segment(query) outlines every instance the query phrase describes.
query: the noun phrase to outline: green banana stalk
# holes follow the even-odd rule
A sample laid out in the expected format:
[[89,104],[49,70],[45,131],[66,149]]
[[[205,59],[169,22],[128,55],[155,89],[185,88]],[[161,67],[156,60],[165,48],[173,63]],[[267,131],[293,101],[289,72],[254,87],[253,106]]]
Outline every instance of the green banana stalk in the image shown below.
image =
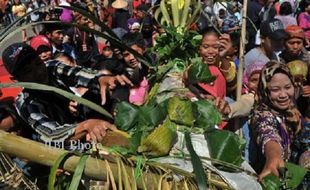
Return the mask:
[[[180,27],[181,29],[185,29],[197,19],[199,14],[201,11],[201,0],[163,0],[160,2],[160,6],[156,9],[154,13],[154,17],[161,25],[165,26],[169,26]],[[191,14],[189,14],[189,11],[191,7],[195,11]]]
[[190,6],[191,0],[183,0],[185,1],[184,3],[182,15],[180,25],[181,27],[185,27],[186,22],[188,17],[188,14]]
[[179,26],[180,19],[179,17],[180,13],[178,5],[179,4],[178,1],[180,0],[171,0],[171,8],[172,12],[173,24],[176,28],[177,27]]
[[198,1],[194,3],[193,10],[195,10],[191,16],[190,19],[187,20],[186,26],[187,26],[194,22],[196,18],[197,20],[198,16],[199,14],[200,16],[201,8],[201,0],[198,0]]
[[160,3],[160,9],[163,15],[163,16],[162,20],[163,18],[168,25],[172,24],[171,23],[171,20],[169,15],[168,10],[166,6],[165,0],[162,0]]

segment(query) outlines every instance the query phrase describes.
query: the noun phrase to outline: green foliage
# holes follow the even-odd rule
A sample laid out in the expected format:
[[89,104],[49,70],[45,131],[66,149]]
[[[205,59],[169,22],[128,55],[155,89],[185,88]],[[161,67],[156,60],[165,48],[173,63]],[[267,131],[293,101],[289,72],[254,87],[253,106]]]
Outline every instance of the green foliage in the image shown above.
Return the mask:
[[176,129],[176,124],[173,122],[168,119],[170,118],[166,118],[162,125],[160,125],[153,130],[149,135],[142,139],[141,144],[138,148],[138,152],[142,153],[145,155],[158,157],[159,156],[163,156],[168,154],[171,148],[175,142],[177,136]]
[[119,129],[124,131],[128,131],[134,127],[138,123],[139,107],[137,106],[124,101],[122,102],[121,102],[116,105],[116,109],[115,124]]
[[77,96],[71,93],[66,91],[59,88],[42,84],[27,82],[17,82],[15,83],[2,83],[0,84],[0,88],[4,88],[21,86],[21,87],[29,89],[40,90],[53,92],[57,94],[61,95],[71,100],[73,100],[88,107],[93,110],[97,111],[97,112],[102,114],[107,117],[112,118],[111,114],[108,112],[102,107],[88,100]]
[[140,107],[139,114],[139,122],[142,123],[147,126],[156,126],[160,124],[165,118],[167,113],[167,107],[165,103],[161,103],[163,104],[153,105],[154,106],[149,105],[145,105]]
[[207,130],[214,127],[221,122],[221,114],[219,113],[214,105],[214,104],[207,100],[199,100],[193,102],[193,106],[196,120],[194,124],[195,127],[202,128],[205,130]]
[[307,170],[306,169],[302,167],[292,163],[286,162],[285,164],[285,168],[280,168],[279,171],[281,178],[279,178],[276,176],[272,174],[270,174],[263,178],[261,184],[263,188],[263,190],[274,190],[291,189],[295,189],[299,186],[307,172]]
[[287,178],[287,183],[286,185],[287,187],[292,189],[296,189],[302,181],[307,172],[308,171],[304,168],[298,165],[292,163],[286,162],[286,164],[285,165],[287,169],[287,173],[285,177]]
[[185,141],[186,143],[186,147],[190,154],[191,160],[196,178],[199,190],[203,190],[207,189],[207,185],[206,180],[207,182],[207,177],[205,173],[204,168],[200,159],[196,153],[193,147],[191,139],[190,134],[187,130],[184,135]]
[[178,32],[178,28],[172,27],[168,27],[164,29],[166,29],[166,33],[163,34],[156,39],[157,44],[156,45],[151,51],[159,55],[160,60],[172,60],[176,58],[178,58],[184,60],[188,60],[198,54],[197,48],[202,38],[197,32],[193,31],[185,31],[184,34]]
[[263,179],[261,183],[263,190],[280,190],[281,184],[280,179],[276,176],[272,174],[267,175],[264,179]]
[[[213,129],[205,132],[205,137],[207,141],[210,154],[211,158],[219,160],[233,164],[237,166],[240,166],[243,161],[242,156],[242,151],[244,147],[245,143],[245,141],[239,137],[239,136],[234,133],[230,132],[231,131]],[[225,167],[217,166],[223,169],[230,169]]]
[[81,179],[86,163],[87,158],[88,160],[89,155],[82,155],[80,158],[80,159],[76,168],[70,184],[69,190],[74,190],[78,189]]
[[142,170],[146,163],[146,160],[141,156],[137,156],[136,159],[136,166],[134,170],[134,174],[135,180],[139,180],[143,172]]
[[69,185],[72,179],[70,178],[72,177],[65,174],[62,171],[59,178],[57,178],[58,169],[62,166],[67,159],[72,156],[77,154],[78,153],[70,152],[65,152],[57,159],[55,163],[52,167],[49,175],[48,184],[48,190],[52,190],[61,189],[61,190],[69,188]]
[[165,118],[167,114],[167,106],[165,101],[160,104],[146,105],[140,106],[136,106],[127,102],[121,102],[116,105],[116,110],[115,123],[118,128],[127,132],[131,132],[131,137],[129,141],[130,152],[135,153],[142,139],[148,135],[151,131],[161,123],[162,123]]
[[194,84],[198,82],[207,83],[213,82],[216,78],[216,76],[213,76],[210,71],[208,65],[203,63],[200,57],[196,57],[196,58],[191,59],[191,63],[192,63],[188,71],[188,79],[190,84]]
[[182,99],[178,97],[174,97],[170,99],[168,103],[168,113],[170,120],[178,124],[183,125],[189,126],[193,126],[195,119],[193,113],[192,105],[191,101],[187,100],[182,100]]

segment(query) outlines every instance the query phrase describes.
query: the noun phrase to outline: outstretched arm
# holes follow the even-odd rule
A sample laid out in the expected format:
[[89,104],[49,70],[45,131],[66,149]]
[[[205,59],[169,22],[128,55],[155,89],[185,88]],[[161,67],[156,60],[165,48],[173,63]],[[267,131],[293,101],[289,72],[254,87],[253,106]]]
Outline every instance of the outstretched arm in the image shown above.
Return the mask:
[[262,171],[259,175],[259,179],[260,181],[266,176],[272,173],[273,174],[277,176],[279,176],[278,168],[279,169],[285,166],[284,161],[282,158],[282,149],[279,143],[274,141],[270,141],[265,144],[265,153],[266,161],[264,167]]

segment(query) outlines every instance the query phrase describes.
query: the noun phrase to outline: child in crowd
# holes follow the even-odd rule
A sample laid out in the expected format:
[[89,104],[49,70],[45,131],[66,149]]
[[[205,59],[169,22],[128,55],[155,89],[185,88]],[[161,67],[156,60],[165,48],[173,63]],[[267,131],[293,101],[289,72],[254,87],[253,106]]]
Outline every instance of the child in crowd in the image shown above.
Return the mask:
[[39,35],[34,37],[30,40],[30,45],[36,52],[39,56],[42,61],[44,62],[52,58],[52,46],[49,41],[47,37],[43,35]]

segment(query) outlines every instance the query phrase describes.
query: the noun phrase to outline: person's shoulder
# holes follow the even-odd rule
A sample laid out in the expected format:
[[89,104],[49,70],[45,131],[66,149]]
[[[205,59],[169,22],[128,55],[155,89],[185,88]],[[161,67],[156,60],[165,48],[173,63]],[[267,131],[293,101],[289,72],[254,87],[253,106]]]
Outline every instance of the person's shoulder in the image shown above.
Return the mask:
[[276,116],[270,111],[268,110],[263,110],[259,107],[255,108],[254,107],[253,116],[251,117],[256,118],[256,120],[261,122],[263,121],[276,122],[277,120]]

